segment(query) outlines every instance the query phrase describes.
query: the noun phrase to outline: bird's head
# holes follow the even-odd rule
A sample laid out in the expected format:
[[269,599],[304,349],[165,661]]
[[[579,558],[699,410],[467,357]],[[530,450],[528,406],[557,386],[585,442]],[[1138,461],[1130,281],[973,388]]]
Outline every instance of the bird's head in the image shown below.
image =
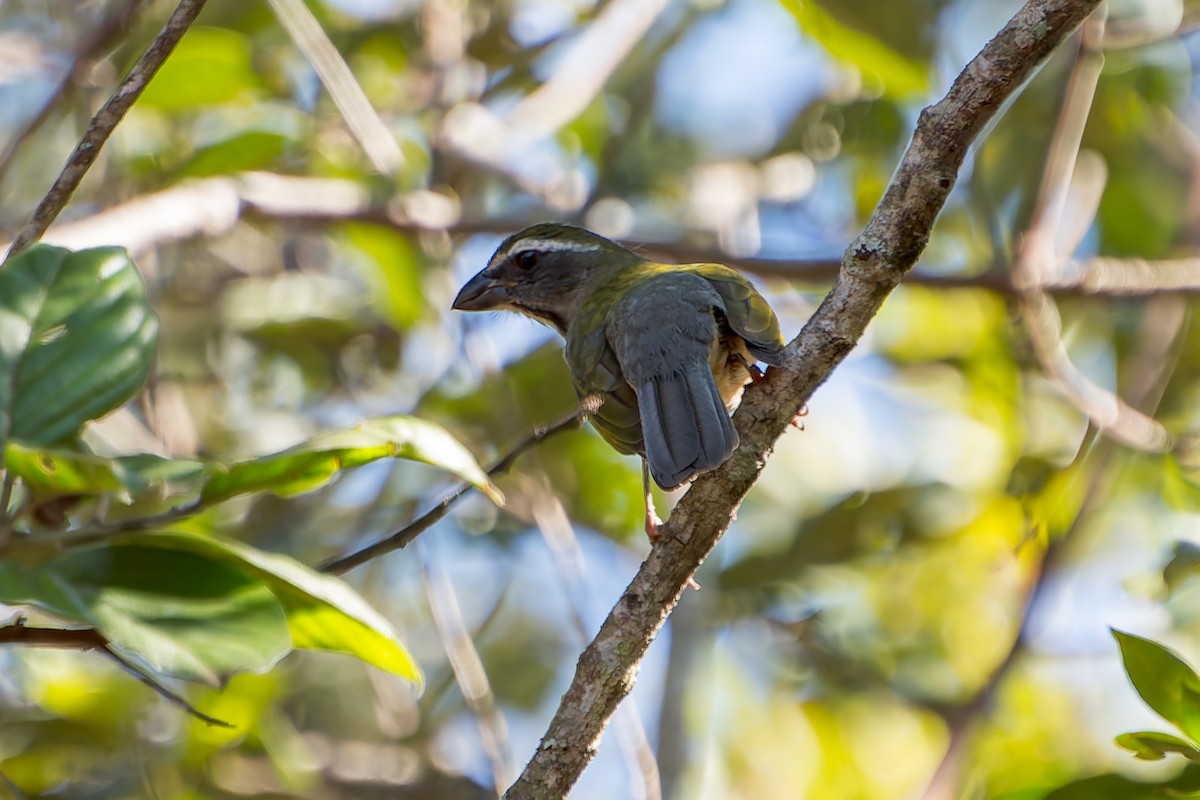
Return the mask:
[[586,288],[593,277],[616,272],[621,268],[642,261],[637,255],[614,242],[580,227],[555,223],[541,223],[526,228],[504,240],[490,259],[486,268],[472,278],[460,291],[453,304],[453,308],[466,311],[499,310],[514,310],[532,317],[564,333],[582,304]]

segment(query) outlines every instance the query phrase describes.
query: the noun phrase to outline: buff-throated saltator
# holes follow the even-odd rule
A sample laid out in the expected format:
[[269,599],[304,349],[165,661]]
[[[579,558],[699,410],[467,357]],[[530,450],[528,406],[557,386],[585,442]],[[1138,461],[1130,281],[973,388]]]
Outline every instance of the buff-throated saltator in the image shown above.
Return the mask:
[[[577,395],[586,403],[601,401],[590,417],[602,437],[621,453],[642,454],[657,485],[669,490],[723,463],[739,444],[729,415],[738,405],[758,361],[777,366],[782,363],[784,343],[775,312],[744,276],[721,264],[672,265],[652,262],[610,240],[577,226],[543,222],[505,238],[484,269],[463,286],[452,306],[465,311],[514,310],[556,329],[566,340],[565,356]],[[653,510],[648,507],[648,530],[652,529]]]

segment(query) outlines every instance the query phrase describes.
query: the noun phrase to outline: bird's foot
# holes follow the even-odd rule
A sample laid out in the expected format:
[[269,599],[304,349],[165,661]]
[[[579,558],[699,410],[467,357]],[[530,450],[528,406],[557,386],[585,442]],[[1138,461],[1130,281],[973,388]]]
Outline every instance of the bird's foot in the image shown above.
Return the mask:
[[603,403],[603,396],[599,394],[591,394],[581,398],[578,414],[583,421],[586,421],[599,410]]
[[733,358],[737,360],[748,373],[752,381],[756,382],[762,380],[765,376],[764,371],[754,362],[749,359],[741,353],[735,352],[731,354]]
[[647,537],[652,545],[658,541],[660,535],[658,529],[663,524],[663,520],[659,518],[652,504],[648,503],[646,508],[645,525],[645,530]]
[[801,431],[805,430],[803,418],[807,416],[809,412],[807,405],[805,403],[799,410],[790,420],[790,424],[797,429]]

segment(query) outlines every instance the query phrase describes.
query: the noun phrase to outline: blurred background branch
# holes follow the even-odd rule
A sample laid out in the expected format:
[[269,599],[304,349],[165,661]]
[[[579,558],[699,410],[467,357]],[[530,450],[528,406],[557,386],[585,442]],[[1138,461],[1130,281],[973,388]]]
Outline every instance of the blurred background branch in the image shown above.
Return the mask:
[[7,250],[6,259],[37,241],[63,210],[98,156],[101,149],[204,7],[205,0],[181,0],[154,41],[132,68],[112,95],[97,112],[54,183],[38,205],[31,218],[17,233]]
[[120,41],[119,37],[127,32],[146,0],[128,0],[114,9],[97,25],[88,31],[86,37],[78,44],[78,48],[61,79],[45,99],[36,113],[27,119],[21,129],[9,138],[0,154],[0,182],[4,178],[21,148],[43,125],[50,117],[58,104],[84,82],[88,75],[105,52],[117,46]]
[[281,24],[304,55],[330,95],[353,135],[377,171],[386,176],[397,175],[404,166],[404,159],[397,141],[371,104],[348,66],[326,34],[315,17],[302,0],[268,0]]
[[[300,227],[360,222],[383,226],[404,233],[443,232],[458,236],[479,234],[508,235],[536,219],[464,219],[454,198],[425,190],[397,195],[386,202],[377,201],[355,180],[298,177],[267,173],[247,173],[239,176],[194,180],[161,192],[145,195],[85,217],[54,225],[44,235],[45,242],[75,249],[115,244],[141,254],[163,245],[231,234],[241,222],[267,222]],[[1134,297],[1158,294],[1200,294],[1200,258],[1155,259],[1100,257],[1064,259],[1060,266],[1030,278],[1023,269],[986,271],[975,274],[949,274],[915,271],[906,276],[906,283],[945,289],[980,288],[1013,297],[1025,289],[1053,294]],[[641,241],[625,238],[624,243],[656,259],[676,263],[714,262],[728,264],[750,275],[809,283],[830,283],[836,278],[840,263],[834,258],[793,259],[737,256],[720,250],[682,242]],[[1017,274],[1022,274],[1020,286],[1015,283]]]

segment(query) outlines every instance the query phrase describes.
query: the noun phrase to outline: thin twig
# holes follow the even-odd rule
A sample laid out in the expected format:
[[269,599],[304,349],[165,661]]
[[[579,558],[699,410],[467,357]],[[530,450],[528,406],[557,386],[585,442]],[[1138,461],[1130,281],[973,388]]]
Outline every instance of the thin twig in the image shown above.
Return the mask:
[[146,530],[167,525],[198,513],[207,506],[202,499],[197,499],[183,505],[170,508],[162,512],[144,517],[137,517],[87,526],[68,532],[58,539],[56,545],[65,548],[73,548],[95,543],[119,534]]
[[320,25],[316,17],[301,0],[268,0],[281,24],[308,61],[333,100],[349,129],[377,171],[388,176],[395,176],[404,165],[404,156],[394,136],[375,110],[347,64]]
[[[335,574],[342,574],[371,560],[406,546],[444,517],[455,503],[473,487],[465,482],[427,512],[396,532],[353,553],[324,563],[318,567],[319,571]],[[506,473],[518,457],[539,443],[559,433],[580,428],[586,420],[586,413],[581,411],[573,414],[548,427],[536,430],[487,470],[487,476],[494,477]]]
[[94,628],[70,629],[31,627],[26,625],[23,618],[19,617],[12,623],[0,627],[0,645],[13,644],[30,647],[44,647],[99,652],[115,662],[120,667],[172,703],[209,725],[232,728],[231,724],[201,712],[176,693],[161,684],[115,651],[102,633]]
[[631,690],[640,661],[682,593],[686,583],[723,534],[777,440],[816,387],[849,355],[880,306],[923,252],[936,217],[944,205],[971,143],[1057,46],[1099,5],[1100,0],[1029,0],[958,76],[945,98],[922,112],[911,142],[875,212],[845,253],[840,275],[827,297],[785,352],[785,363],[749,387],[734,421],[742,444],[718,472],[700,477],[677,505],[649,556],[579,660],[575,675],[529,764],[505,796],[511,800],[551,800],[565,797],[593,756],[600,736],[618,704]]
[[150,688],[166,700],[210,726],[231,729],[236,727],[230,723],[201,712],[180,695],[176,693],[157,681],[151,676],[116,652],[110,645],[99,650],[106,656],[129,674]]
[[67,204],[116,127],[161,67],[204,6],[206,0],[182,0],[147,51],[141,56],[110,98],[93,117],[83,137],[74,150],[60,174],[29,220],[16,235],[6,258],[26,248],[38,240]]
[[82,81],[88,70],[101,53],[111,47],[116,36],[129,27],[133,17],[146,0],[127,0],[124,4],[111,13],[94,28],[90,30],[63,76],[47,96],[38,110],[8,142],[0,153],[0,181],[6,175],[21,147],[49,118],[60,100],[68,94],[71,89]]

